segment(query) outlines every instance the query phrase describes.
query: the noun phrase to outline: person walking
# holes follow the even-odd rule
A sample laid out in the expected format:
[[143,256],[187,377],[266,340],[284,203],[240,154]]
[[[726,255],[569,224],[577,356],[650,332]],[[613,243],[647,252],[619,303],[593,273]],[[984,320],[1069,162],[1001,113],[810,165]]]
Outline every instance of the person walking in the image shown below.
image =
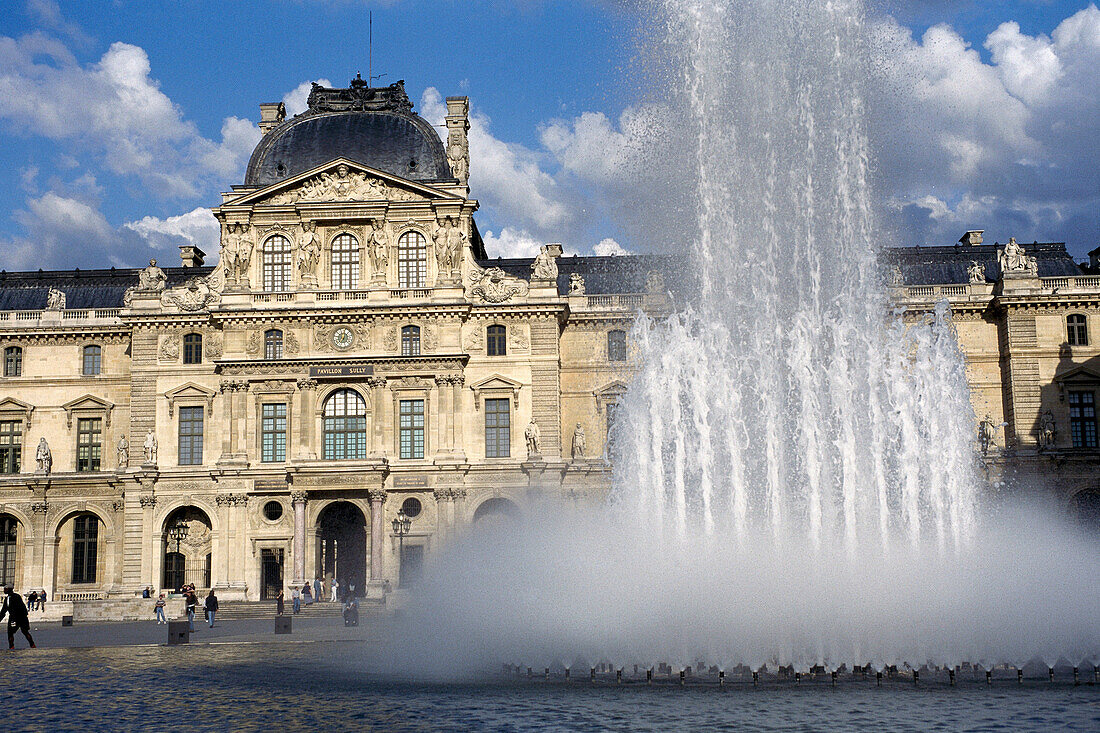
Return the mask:
[[167,624],[165,612],[166,605],[165,594],[161,593],[156,601],[154,606],[155,610],[155,616],[158,624]]
[[285,600],[284,591],[280,589],[277,595],[276,600],[276,614],[279,616],[283,615],[285,611]]
[[314,594],[314,598],[316,602],[320,602],[323,600],[322,591],[322,587],[321,580],[315,577],[313,582]]
[[197,596],[194,590],[190,588],[188,588],[185,594],[185,603],[186,613],[189,624],[190,633],[195,631],[194,622],[198,601]]
[[301,607],[301,597],[300,590],[295,586],[292,591],[292,608],[293,614],[299,614]]
[[334,603],[338,601],[338,592],[339,584],[336,578],[332,577],[330,584],[330,602]]
[[0,622],[6,615],[8,619],[7,628],[7,636],[9,644],[9,649],[14,649],[14,637],[17,630],[22,631],[29,644],[30,648],[37,648],[29,631],[28,611],[22,596],[14,592],[14,586],[8,585],[4,588],[5,596],[0,613]]
[[209,623],[209,627],[213,628],[215,624],[215,614],[219,606],[218,600],[213,589],[211,589],[204,603],[204,609],[206,612]]
[[313,602],[313,597],[309,582],[305,582],[303,586],[302,591],[302,600],[305,605],[311,605]]

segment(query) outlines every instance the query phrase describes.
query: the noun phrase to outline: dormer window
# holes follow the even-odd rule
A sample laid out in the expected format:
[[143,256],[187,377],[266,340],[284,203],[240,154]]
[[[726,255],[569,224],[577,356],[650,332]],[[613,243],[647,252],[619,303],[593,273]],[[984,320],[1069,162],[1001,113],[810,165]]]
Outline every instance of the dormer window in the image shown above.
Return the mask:
[[486,335],[486,352],[488,356],[505,356],[507,351],[506,340],[506,327],[501,325],[492,325],[487,328]]
[[265,332],[264,339],[264,352],[266,360],[278,360],[283,358],[283,331],[276,329],[272,329]]
[[420,356],[420,328],[416,326],[404,326],[401,331],[401,356]]
[[1066,318],[1067,332],[1067,341],[1068,345],[1083,346],[1088,346],[1087,320],[1086,316],[1082,314],[1071,314]]

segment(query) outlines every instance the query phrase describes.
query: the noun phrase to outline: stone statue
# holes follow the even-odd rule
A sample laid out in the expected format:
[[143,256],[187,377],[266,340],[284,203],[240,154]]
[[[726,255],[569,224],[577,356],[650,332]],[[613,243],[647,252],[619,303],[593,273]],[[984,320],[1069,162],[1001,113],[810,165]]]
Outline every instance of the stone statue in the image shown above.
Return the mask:
[[904,276],[900,267],[896,265],[892,268],[891,279],[891,285],[896,287],[904,285]]
[[454,178],[458,179],[461,184],[465,185],[468,181],[469,169],[469,157],[465,142],[461,137],[453,135],[447,150],[448,161]]
[[48,291],[46,310],[53,311],[60,311],[66,309],[66,296],[63,291],[50,287]]
[[1042,415],[1040,419],[1039,436],[1039,444],[1041,448],[1053,448],[1055,443],[1056,435],[1056,426],[1054,417],[1052,411],[1048,409]]
[[165,289],[167,278],[162,269],[158,267],[156,259],[151,259],[149,265],[139,272],[139,280],[138,291],[160,293]]
[[459,227],[454,217],[448,217],[444,223],[437,228],[435,238],[435,247],[438,267],[440,275],[447,275],[455,272],[458,268],[459,263],[466,236]]
[[664,293],[666,290],[664,275],[660,271],[652,270],[647,273],[646,288],[646,292],[650,293],[659,294]]
[[388,264],[388,238],[384,230],[384,222],[380,219],[375,219],[372,223],[373,229],[369,235],[367,244],[370,254],[373,271],[376,274],[384,274]]
[[36,473],[41,474],[50,475],[52,468],[52,454],[48,444],[46,438],[42,437],[37,447],[35,456],[36,462]]
[[223,256],[225,260],[226,277],[236,283],[247,282],[247,278],[250,261],[254,245],[251,238],[246,234],[247,224],[230,224],[226,239],[226,243],[223,249]]
[[117,445],[116,453],[117,457],[117,464],[118,468],[127,468],[129,460],[129,444],[125,435],[122,435]]
[[586,436],[582,424],[578,421],[572,439],[572,459],[583,459],[586,451]]
[[297,264],[300,276],[304,278],[313,276],[318,263],[321,251],[321,246],[316,234],[316,222],[306,221],[301,223],[302,232],[299,237],[298,246]]
[[571,273],[569,280],[569,295],[585,295],[585,282],[583,276],[578,273]]
[[536,422],[532,419],[526,428],[524,433],[529,457],[541,455],[540,450],[540,441],[541,437],[539,428]]
[[1037,277],[1037,258],[1027,256],[1021,246],[1016,241],[1013,236],[1002,250],[998,252],[998,262],[1003,273],[1025,273]]
[[154,431],[148,431],[143,445],[144,451],[145,464],[150,465],[156,465],[157,459],[158,443]]
[[967,269],[969,283],[974,284],[983,284],[986,282],[985,273],[985,266],[977,261],[971,261],[970,265]]
[[560,244],[548,244],[542,246],[532,265],[532,276],[534,279],[551,280],[556,280],[558,273],[558,268],[556,262],[556,258],[561,255],[562,249]]
[[980,421],[978,435],[980,445],[983,455],[988,453],[989,448],[993,446],[996,433],[998,426],[993,422],[993,418],[988,414]]

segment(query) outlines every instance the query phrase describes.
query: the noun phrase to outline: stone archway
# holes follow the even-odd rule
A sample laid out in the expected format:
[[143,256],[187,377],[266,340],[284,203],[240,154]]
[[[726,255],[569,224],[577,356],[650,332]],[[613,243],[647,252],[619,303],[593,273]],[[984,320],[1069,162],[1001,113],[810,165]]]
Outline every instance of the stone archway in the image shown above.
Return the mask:
[[367,520],[362,510],[353,503],[345,501],[336,501],[324,507],[318,516],[317,526],[319,574],[329,583],[334,576],[345,591],[354,586],[356,593],[361,594],[366,587],[367,573]]
[[473,517],[473,524],[475,528],[488,528],[508,526],[517,522],[520,517],[520,511],[515,503],[505,498],[495,497],[488,499],[480,504],[475,511]]
[[[212,523],[206,512],[197,507],[188,505],[176,508],[166,517],[162,527],[162,576],[160,580],[162,587],[169,590],[176,590],[185,584],[193,584],[198,588],[209,588],[213,582],[212,573],[212,552],[213,540]],[[185,530],[178,542],[172,531],[177,525]]]
[[[17,579],[16,573],[20,570],[18,560],[19,548],[20,544],[26,545],[25,531],[18,518],[10,514],[2,513],[0,517],[0,587],[8,585],[18,586],[23,585]],[[22,543],[20,543],[20,533],[24,534]]]

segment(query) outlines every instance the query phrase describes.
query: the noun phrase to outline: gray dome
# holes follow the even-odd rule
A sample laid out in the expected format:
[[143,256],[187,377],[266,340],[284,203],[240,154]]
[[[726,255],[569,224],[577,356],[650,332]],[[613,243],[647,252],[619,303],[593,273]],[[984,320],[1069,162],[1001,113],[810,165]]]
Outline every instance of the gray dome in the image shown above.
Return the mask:
[[308,111],[283,122],[263,137],[250,158],[245,177],[245,186],[266,186],[282,181],[341,157],[406,179],[424,182],[453,179],[442,142],[430,123],[413,112],[402,82],[382,88],[369,88],[360,80],[354,80],[349,89],[329,89],[315,85],[310,95]]

